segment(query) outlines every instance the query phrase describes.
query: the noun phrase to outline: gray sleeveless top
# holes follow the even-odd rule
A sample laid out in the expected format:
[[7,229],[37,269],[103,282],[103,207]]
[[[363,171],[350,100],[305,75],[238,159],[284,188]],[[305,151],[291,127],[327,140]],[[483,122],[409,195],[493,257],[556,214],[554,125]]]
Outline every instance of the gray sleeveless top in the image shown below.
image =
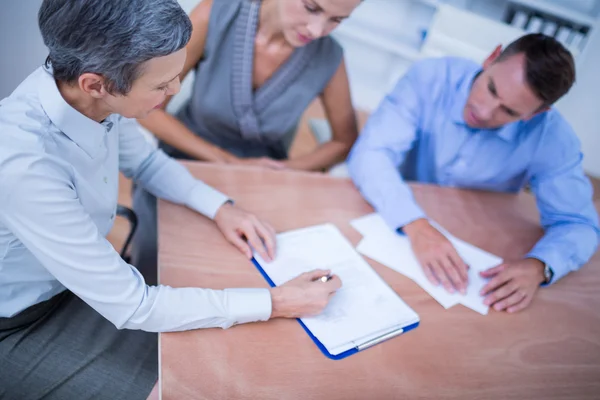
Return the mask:
[[[195,134],[239,157],[257,157],[266,156],[277,159],[285,158],[299,121],[306,108],[323,90],[339,66],[343,55],[340,45],[330,37],[321,38],[295,50],[288,59],[261,87],[254,91],[252,87],[254,42],[259,16],[260,0],[213,0],[203,59],[196,65],[196,75],[191,98],[176,116]],[[162,142],[161,146],[168,153],[177,158],[190,158]]]

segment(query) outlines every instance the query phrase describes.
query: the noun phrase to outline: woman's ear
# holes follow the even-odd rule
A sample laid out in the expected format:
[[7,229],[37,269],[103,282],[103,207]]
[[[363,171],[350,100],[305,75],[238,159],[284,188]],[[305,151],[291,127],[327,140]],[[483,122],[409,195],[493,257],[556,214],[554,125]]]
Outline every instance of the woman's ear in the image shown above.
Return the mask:
[[90,95],[91,97],[99,99],[104,97],[109,93],[106,89],[106,82],[104,77],[98,74],[92,73],[84,73],[79,77],[78,81],[78,85],[81,90],[86,93]]

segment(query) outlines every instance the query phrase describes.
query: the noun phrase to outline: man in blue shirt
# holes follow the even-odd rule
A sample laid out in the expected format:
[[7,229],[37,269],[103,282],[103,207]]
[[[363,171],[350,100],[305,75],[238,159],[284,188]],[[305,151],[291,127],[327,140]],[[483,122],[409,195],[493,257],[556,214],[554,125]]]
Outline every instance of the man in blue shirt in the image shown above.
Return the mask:
[[448,186],[516,193],[528,184],[535,194],[545,234],[523,259],[504,263],[481,273],[490,280],[482,291],[486,303],[498,310],[517,311],[529,306],[540,284],[552,283],[586,263],[598,246],[598,217],[592,204],[592,188],[582,169],[580,144],[570,126],[551,105],[568,92],[575,79],[574,61],[570,53],[555,39],[539,34],[529,34],[518,39],[503,50],[498,46],[481,67],[470,60],[455,58],[430,59],[416,63],[385,98],[369,120],[350,154],[348,163],[351,176],[361,192],[393,229],[401,228],[410,238],[413,249],[430,281],[444,286],[448,291],[465,291],[467,283],[467,267],[448,240],[428,222],[424,213],[415,201],[405,181],[412,180]]

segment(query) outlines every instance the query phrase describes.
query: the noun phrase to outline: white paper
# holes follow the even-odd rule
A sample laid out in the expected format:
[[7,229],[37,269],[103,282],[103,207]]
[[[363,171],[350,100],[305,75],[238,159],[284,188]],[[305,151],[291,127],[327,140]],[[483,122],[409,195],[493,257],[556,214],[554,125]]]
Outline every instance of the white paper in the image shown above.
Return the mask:
[[457,238],[435,222],[430,222],[448,238],[464,261],[470,266],[469,273],[469,282],[466,294],[454,293],[449,293],[441,286],[436,286],[430,283],[426,277],[412,250],[409,238],[393,231],[384,221],[380,215],[373,213],[351,221],[351,225],[363,235],[364,239],[359,243],[357,250],[362,254],[407,276],[418,284],[446,309],[460,303],[482,314],[487,314],[489,307],[483,304],[483,298],[479,294],[482,287],[486,284],[487,280],[481,277],[479,272],[500,264],[502,259]]
[[357,252],[334,225],[326,224],[287,232],[277,235],[277,258],[269,264],[256,253],[255,258],[276,285],[280,285],[301,274],[316,269],[331,270],[333,274],[338,275],[342,282],[342,288],[335,294],[322,314],[315,317],[303,318],[302,321],[327,349],[332,354],[337,354],[363,343],[372,338],[417,322],[418,316],[379,276]]

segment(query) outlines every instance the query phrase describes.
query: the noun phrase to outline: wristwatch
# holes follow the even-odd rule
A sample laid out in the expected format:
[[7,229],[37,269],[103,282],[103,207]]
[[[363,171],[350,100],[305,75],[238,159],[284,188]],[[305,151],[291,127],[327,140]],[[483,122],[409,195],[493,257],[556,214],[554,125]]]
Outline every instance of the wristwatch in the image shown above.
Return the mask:
[[544,264],[544,274],[545,280],[542,284],[546,284],[550,283],[554,275],[554,273],[552,269],[548,264]]

